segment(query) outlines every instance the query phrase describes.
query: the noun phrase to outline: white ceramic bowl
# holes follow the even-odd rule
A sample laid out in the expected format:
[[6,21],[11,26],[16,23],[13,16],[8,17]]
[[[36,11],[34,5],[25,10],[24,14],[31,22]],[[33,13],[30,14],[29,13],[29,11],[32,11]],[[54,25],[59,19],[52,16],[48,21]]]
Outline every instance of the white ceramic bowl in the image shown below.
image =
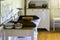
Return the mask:
[[22,26],[15,26],[16,29],[18,29],[22,28]]
[[13,28],[14,23],[6,23],[5,26],[5,28]]

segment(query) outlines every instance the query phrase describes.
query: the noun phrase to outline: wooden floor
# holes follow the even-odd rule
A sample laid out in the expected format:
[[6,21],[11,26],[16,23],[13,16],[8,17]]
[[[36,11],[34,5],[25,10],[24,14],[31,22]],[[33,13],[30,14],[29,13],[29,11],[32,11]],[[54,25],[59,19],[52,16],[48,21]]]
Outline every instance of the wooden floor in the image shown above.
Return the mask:
[[43,31],[39,31],[38,36],[38,40],[60,40],[60,32],[51,32]]

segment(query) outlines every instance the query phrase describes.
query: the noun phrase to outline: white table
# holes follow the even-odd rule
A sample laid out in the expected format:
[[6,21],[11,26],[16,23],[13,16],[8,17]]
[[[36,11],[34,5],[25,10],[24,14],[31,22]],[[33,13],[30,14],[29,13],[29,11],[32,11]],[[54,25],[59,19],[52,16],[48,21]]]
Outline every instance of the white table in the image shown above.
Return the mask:
[[[37,29],[38,25],[40,21],[40,19],[32,21],[33,22],[37,25],[36,26],[35,28],[23,30],[22,28],[21,30],[15,29],[9,30],[5,29],[5,31],[3,28],[2,33],[3,33],[2,37],[3,35],[2,40],[8,40],[9,35],[10,36],[13,37],[17,36],[16,37],[20,36],[27,37],[25,36],[30,37],[31,37],[31,40],[37,40],[37,32],[38,34]],[[29,39],[28,38],[28,40],[29,40]]]
[[2,40],[2,32],[3,26],[0,26],[0,40]]

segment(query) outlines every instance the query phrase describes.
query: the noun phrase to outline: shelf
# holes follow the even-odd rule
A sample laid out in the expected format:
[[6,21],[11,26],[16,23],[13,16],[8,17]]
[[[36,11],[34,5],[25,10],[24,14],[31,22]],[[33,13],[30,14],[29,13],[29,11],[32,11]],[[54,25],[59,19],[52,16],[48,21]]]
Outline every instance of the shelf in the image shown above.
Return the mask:
[[26,8],[29,9],[50,9],[48,8]]
[[23,8],[16,8],[19,10],[23,10]]

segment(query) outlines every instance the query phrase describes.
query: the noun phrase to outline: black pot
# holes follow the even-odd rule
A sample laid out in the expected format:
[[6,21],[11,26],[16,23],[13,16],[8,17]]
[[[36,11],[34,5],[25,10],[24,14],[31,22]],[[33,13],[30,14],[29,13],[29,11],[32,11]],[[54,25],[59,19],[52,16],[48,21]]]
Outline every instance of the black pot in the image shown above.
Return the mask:
[[35,8],[35,4],[29,4],[29,8]]
[[42,7],[43,8],[48,8],[48,5],[47,4],[43,4]]

